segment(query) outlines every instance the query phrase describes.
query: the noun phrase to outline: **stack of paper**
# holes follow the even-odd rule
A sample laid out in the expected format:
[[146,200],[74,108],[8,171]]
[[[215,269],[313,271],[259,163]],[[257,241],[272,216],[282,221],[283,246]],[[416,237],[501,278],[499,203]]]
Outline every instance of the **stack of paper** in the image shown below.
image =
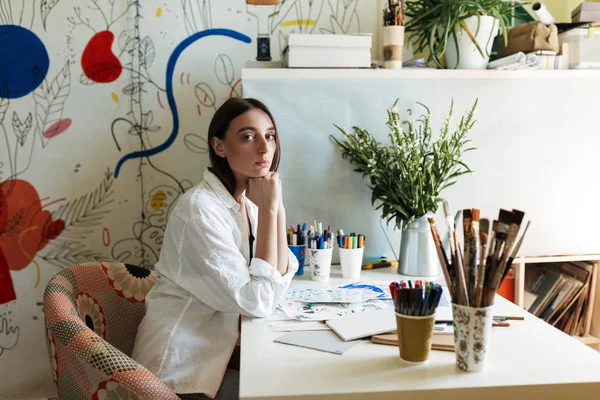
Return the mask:
[[280,303],[279,306],[290,319],[306,321],[323,321],[340,318],[354,314],[391,308],[393,305],[388,287],[356,283],[335,288],[323,289],[314,289],[292,290],[288,291]]
[[[348,285],[323,289],[292,289],[287,292],[279,305],[282,311],[269,319],[268,324],[274,332],[289,332],[275,339],[278,342],[340,354],[354,346],[362,339],[395,331],[396,325],[393,304],[388,285],[382,285],[359,283],[353,283]],[[447,288],[436,311],[436,321],[452,321],[452,311]],[[452,333],[452,327],[444,323],[436,326],[436,333]]]
[[568,69],[567,58],[562,55],[558,55],[554,52],[548,51],[539,51],[537,52],[527,54],[520,52],[514,54],[497,60],[491,61],[488,65],[488,69],[506,70],[529,69],[551,70]]

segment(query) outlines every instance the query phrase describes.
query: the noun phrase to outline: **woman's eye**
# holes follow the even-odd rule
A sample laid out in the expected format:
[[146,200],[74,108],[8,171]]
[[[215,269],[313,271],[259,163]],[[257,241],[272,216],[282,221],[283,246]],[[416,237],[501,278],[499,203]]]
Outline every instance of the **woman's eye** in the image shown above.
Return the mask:
[[273,134],[268,134],[266,135],[268,140],[275,140],[276,136]]
[[252,140],[253,136],[248,134],[249,135],[244,135],[243,138],[244,141],[248,141]]

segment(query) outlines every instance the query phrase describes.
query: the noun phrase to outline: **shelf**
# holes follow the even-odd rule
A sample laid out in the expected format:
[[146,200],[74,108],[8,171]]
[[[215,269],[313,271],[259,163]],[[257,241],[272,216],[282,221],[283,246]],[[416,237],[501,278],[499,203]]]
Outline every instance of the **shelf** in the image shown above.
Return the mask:
[[515,281],[514,284],[514,303],[520,307],[523,307],[524,292],[525,264],[540,263],[553,263],[579,261],[600,261],[600,254],[573,254],[571,255],[539,256],[521,256],[514,259],[512,266]]
[[335,68],[325,69],[290,68],[243,68],[242,73],[242,80],[256,80],[315,79],[436,79],[562,79],[600,79],[600,70],[452,70],[407,68],[399,70],[379,69],[339,69]]
[[596,337],[590,335],[582,337],[580,336],[571,336],[585,344],[589,345],[600,344],[600,339]]
[[523,256],[516,258],[513,263],[548,263],[559,262],[582,261],[600,261],[600,255],[596,254],[578,254],[576,255],[566,255],[544,256]]
[[599,352],[600,350],[600,339],[594,336],[589,335],[584,337],[578,336],[571,336],[576,339]]

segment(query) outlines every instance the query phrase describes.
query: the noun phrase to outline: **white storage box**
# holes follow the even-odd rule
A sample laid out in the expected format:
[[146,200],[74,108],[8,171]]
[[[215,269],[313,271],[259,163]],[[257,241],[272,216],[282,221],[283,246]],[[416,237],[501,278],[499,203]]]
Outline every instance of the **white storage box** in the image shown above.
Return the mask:
[[355,35],[329,34],[290,34],[288,38],[288,46],[284,49],[283,56],[284,66],[291,68],[369,68],[371,65],[371,57],[372,35],[359,34]]
[[573,29],[558,35],[561,43],[568,43],[569,62],[569,69],[600,69],[600,31],[593,29],[586,28],[584,29]]

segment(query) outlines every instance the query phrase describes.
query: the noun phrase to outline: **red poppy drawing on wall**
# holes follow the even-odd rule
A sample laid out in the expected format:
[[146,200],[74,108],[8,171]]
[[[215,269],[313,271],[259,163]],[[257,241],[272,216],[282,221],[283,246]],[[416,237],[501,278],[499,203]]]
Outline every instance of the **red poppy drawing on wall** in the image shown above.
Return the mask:
[[53,220],[50,212],[42,209],[41,200],[36,190],[29,182],[18,179],[12,179],[0,183],[0,304],[15,300],[16,296],[9,271],[18,271],[23,269],[31,263],[39,250],[43,249],[49,241],[58,237],[64,228],[64,220]]

